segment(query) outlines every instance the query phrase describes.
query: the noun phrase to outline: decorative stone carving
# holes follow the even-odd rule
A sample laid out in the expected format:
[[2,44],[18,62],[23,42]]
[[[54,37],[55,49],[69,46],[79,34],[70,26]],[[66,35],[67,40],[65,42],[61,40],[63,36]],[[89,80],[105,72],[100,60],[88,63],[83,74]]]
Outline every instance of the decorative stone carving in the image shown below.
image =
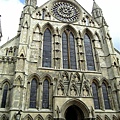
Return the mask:
[[90,96],[91,91],[90,93],[89,81],[88,80],[84,81],[83,85],[84,83],[83,88],[83,96],[85,97]]
[[70,95],[72,96],[76,96],[77,95],[77,91],[73,85],[70,89]]
[[64,22],[72,22],[70,23],[75,22],[79,19],[80,12],[79,8],[75,5],[72,4],[74,3],[62,2],[55,2],[52,7],[51,10],[52,13],[55,18]]
[[57,105],[56,112],[56,117],[59,118],[60,110],[58,106]]
[[59,85],[57,89],[57,94],[60,95],[64,95],[64,87],[61,85]]
[[63,81],[68,81],[68,77],[66,73],[63,73],[62,78],[63,76]]

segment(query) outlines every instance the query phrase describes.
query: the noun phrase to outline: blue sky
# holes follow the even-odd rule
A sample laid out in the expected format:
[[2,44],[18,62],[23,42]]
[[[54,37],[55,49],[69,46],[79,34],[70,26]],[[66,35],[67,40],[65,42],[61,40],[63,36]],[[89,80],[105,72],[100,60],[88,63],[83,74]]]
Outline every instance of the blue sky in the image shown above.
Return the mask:
[[[1,40],[0,44],[4,44],[8,39],[9,36],[9,39],[13,38],[17,33],[19,21],[20,16],[24,6],[24,0],[0,0],[0,13],[2,16],[1,20],[2,22],[2,30],[3,34],[2,41]],[[120,7],[119,0],[114,0],[116,1],[110,0],[95,0],[98,5],[102,8],[104,17],[105,17],[107,24],[108,22],[109,27],[110,35],[112,38],[113,43],[115,48],[117,48],[120,52],[120,29],[119,31],[120,26],[119,21],[120,23]],[[76,0],[79,4],[91,14],[93,2],[93,0]],[[37,0],[37,6],[40,6],[49,0]],[[11,30],[12,27],[12,32]]]
[[24,4],[24,0],[20,0],[20,2]]

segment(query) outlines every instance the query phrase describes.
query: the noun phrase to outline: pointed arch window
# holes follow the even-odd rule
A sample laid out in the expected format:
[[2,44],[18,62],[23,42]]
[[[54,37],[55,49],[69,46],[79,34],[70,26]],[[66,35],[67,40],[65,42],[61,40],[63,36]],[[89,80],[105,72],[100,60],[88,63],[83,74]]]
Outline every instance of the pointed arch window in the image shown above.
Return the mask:
[[3,91],[2,99],[1,108],[5,108],[7,99],[8,89],[9,89],[8,84],[5,84]]
[[51,43],[52,41],[51,40],[52,38],[50,30],[47,28],[44,33],[43,47],[43,53],[42,66],[45,67],[51,67],[51,50],[52,46]]
[[48,110],[49,106],[49,82],[46,78],[46,80],[44,80],[43,85],[43,97],[42,100],[43,98],[42,103],[42,108],[47,108]]
[[96,83],[93,82],[92,85],[93,98],[94,102],[94,108],[96,109],[100,109],[99,101],[98,94],[98,89]]
[[91,41],[88,35],[86,34],[85,33],[84,40],[85,54],[86,54],[87,68],[88,70],[92,70],[95,71],[94,59],[93,54],[92,48]]
[[110,101],[109,101],[107,88],[105,83],[102,84],[102,89],[104,102],[105,109],[111,109],[110,105]]
[[74,36],[71,31],[67,29],[67,30],[64,31],[62,35],[62,48],[63,62],[63,68],[70,69],[77,69],[76,60],[75,44],[74,40]]
[[30,96],[30,103],[29,107],[32,108],[36,108],[36,103],[37,99],[36,101],[37,97],[37,81],[38,80],[34,79],[31,81],[31,85]]

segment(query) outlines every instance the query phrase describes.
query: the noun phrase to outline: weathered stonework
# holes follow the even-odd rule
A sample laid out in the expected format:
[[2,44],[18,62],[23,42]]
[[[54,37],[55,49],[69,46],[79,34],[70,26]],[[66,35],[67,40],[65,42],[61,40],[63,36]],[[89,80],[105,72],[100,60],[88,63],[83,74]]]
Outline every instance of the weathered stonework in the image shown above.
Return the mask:
[[[22,12],[17,36],[12,39],[0,47],[0,120],[17,120],[16,116],[19,110],[21,114],[21,120],[64,120],[68,120],[69,116],[66,114],[76,114],[74,119],[79,120],[120,120],[120,62],[119,64],[120,56],[120,52],[114,49],[111,36],[110,36],[107,24],[102,14],[102,11],[94,1],[93,5],[92,16],[79,5],[76,1],[72,0],[66,0],[65,3],[61,0],[49,0],[47,3],[40,7],[36,7],[36,0],[26,0],[26,4]],[[70,30],[74,36],[75,47],[76,61],[76,65],[77,69],[64,69],[63,60],[63,51],[62,34],[66,29],[66,31]],[[43,67],[43,51],[44,33],[47,28],[50,30],[52,35],[51,40],[51,67]],[[91,41],[94,63],[95,70],[87,70],[87,62],[85,48],[84,37],[85,33],[89,35]],[[44,81],[47,79],[49,82],[49,105],[47,108],[43,108],[43,104]],[[30,107],[30,102],[32,98],[30,98],[32,81],[34,78],[37,82],[36,96],[36,106],[33,108]],[[93,81],[97,86],[98,95],[99,101],[99,109],[95,109],[94,102],[94,98],[92,86]],[[103,90],[102,85],[104,82],[107,87],[108,98],[110,105],[110,109],[105,109]],[[6,100],[6,104],[2,106],[3,97],[5,85],[8,85]],[[73,19],[76,10],[76,6],[79,7],[77,18]],[[60,6],[62,1],[65,7]],[[54,2],[54,8],[55,9],[51,9]],[[56,4],[59,5],[58,9],[55,6]],[[59,18],[63,12],[62,18]],[[57,9],[59,13],[56,13]],[[58,14],[60,16],[54,16]]]

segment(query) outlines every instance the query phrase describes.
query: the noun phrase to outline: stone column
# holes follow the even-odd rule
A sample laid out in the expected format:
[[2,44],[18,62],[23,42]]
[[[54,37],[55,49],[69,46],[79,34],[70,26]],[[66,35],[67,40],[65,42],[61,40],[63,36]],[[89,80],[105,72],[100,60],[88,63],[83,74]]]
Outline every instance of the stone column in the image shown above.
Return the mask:
[[43,33],[42,32],[38,33],[40,34],[40,41],[39,46],[39,50],[38,63],[38,67],[42,67],[42,50],[43,46],[42,48],[43,42]]
[[102,87],[100,85],[98,91],[99,94],[98,94],[100,102],[99,101],[100,107],[100,109],[104,110],[105,109],[104,104],[104,100],[102,92]]
[[83,47],[83,43],[82,42],[83,38],[81,38],[77,37],[77,39],[76,37],[77,41],[78,53],[78,57],[79,69],[81,70],[85,70],[84,58],[84,54],[83,50],[84,52]]
[[61,55],[60,52],[61,54],[60,45],[60,38],[59,40],[60,35],[56,34],[53,35],[54,39],[54,51],[53,49],[54,53],[53,51],[54,57],[53,56],[54,62],[54,68],[56,69],[60,69],[60,65],[61,67],[60,62]]

